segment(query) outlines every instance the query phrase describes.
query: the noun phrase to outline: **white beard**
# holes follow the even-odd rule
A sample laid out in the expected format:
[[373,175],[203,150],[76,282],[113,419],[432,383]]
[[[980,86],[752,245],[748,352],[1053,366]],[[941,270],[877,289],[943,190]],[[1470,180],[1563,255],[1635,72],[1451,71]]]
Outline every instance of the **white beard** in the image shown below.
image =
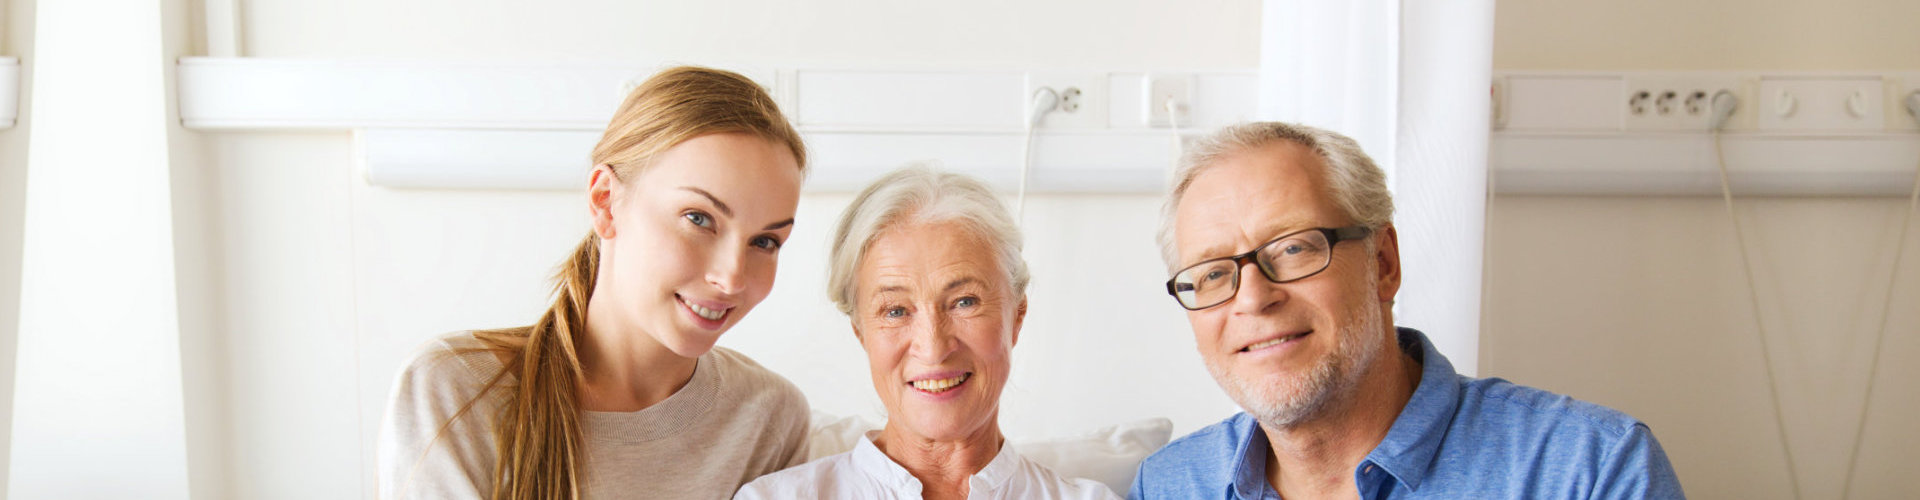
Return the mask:
[[1360,378],[1378,357],[1384,343],[1380,306],[1377,302],[1367,301],[1338,334],[1338,341],[1333,352],[1303,376],[1290,378],[1278,384],[1259,384],[1227,371],[1226,367],[1208,363],[1208,370],[1231,398],[1264,426],[1271,428],[1288,428],[1319,416],[1329,403],[1338,395],[1349,393],[1358,385]]

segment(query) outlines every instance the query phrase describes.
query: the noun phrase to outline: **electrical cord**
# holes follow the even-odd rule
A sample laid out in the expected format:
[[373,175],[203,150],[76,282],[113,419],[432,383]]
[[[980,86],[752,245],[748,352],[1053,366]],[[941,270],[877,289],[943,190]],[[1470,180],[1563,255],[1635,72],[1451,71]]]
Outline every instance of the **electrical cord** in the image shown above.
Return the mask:
[[1032,159],[1032,148],[1039,123],[1046,114],[1057,108],[1059,101],[1059,94],[1050,87],[1039,87],[1031,97],[1028,111],[1021,157],[1021,168],[1019,174],[1016,207],[1016,222],[1024,221],[1024,207]]
[[[1903,214],[1901,228],[1898,233],[1893,262],[1883,302],[1883,308],[1870,360],[1866,390],[1861,406],[1859,420],[1851,447],[1843,483],[1842,500],[1850,498],[1853,475],[1857,465],[1877,376],[1880,354],[1892,308],[1893,293],[1898,280],[1902,258],[1913,214],[1920,209],[1920,166],[1916,166],[1915,180],[1909,197],[1909,204]],[[1920,123],[1920,90],[1907,95],[1904,106],[1916,121]]]
[[1755,333],[1759,342],[1779,440],[1782,448],[1790,487],[1796,500],[1801,498],[1797,471],[1785,424],[1779,389],[1774,370],[1758,297],[1756,282],[1747,250],[1747,243],[1735,212],[1721,139],[1721,134],[1727,120],[1737,107],[1738,99],[1732,93],[1723,90],[1715,94],[1712,103],[1714,114],[1710,126],[1710,130],[1724,204],[1738,247],[1742,270],[1746,280],[1755,324]]
[[[1755,281],[1745,239],[1735,212],[1721,138],[1725,123],[1737,105],[1737,99],[1730,92],[1722,91],[1715,94],[1712,105],[1714,113],[1710,128],[1724,204],[1739,246],[1742,268],[1746,278],[1756,327],[1755,331],[1760,343],[1779,436],[1785,458],[1790,486],[1796,499],[1801,498],[1797,472],[1785,426],[1779,391],[1766,338]],[[1901,228],[1897,234],[1894,258],[1883,300],[1882,314],[1876,331],[1869,365],[1867,383],[1843,481],[1842,499],[1850,498],[1853,474],[1856,469],[1878,371],[1880,354],[1892,308],[1893,293],[1897,284],[1907,237],[1914,213],[1920,210],[1920,166],[1917,166],[1908,204],[1902,215]],[[1909,95],[1906,101],[1907,110],[1920,121],[1920,90]]]

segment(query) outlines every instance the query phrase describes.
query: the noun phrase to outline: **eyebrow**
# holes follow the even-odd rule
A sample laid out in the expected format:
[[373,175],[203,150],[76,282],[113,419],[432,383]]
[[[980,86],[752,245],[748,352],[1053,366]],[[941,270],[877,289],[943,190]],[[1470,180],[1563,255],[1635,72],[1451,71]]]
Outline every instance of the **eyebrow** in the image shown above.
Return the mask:
[[[963,277],[948,283],[943,290],[945,292],[950,292],[955,289],[971,284],[976,284],[982,282],[978,278],[972,277]],[[873,296],[889,293],[894,293],[898,292],[902,293],[909,292],[907,287],[899,285],[885,285],[874,290],[868,295]]]
[[943,292],[950,292],[965,285],[977,283],[981,280],[973,277],[964,277],[955,280],[947,284],[944,288]]
[[[1257,245],[1265,243],[1281,236],[1302,230],[1311,226],[1311,222],[1301,219],[1289,219],[1279,223],[1263,226],[1261,232],[1269,235],[1254,243]],[[1207,247],[1189,265],[1201,262],[1225,257],[1230,255],[1231,247],[1226,244],[1220,244]]]
[[[720,200],[709,192],[696,187],[686,186],[682,186],[680,189],[701,195],[714,205],[718,211],[730,218],[734,216],[730,206]],[[770,231],[776,230],[791,226],[795,223],[795,218],[789,218],[766,226],[763,230]]]
[[698,194],[704,197],[708,200],[723,214],[730,218],[734,215],[729,206],[710,193],[697,187],[683,186],[680,189]]

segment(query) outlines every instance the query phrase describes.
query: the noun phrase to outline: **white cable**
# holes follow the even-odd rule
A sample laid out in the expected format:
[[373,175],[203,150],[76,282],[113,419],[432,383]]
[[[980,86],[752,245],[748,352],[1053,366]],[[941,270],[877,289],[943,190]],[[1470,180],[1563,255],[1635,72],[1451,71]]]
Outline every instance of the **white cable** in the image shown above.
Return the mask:
[[1047,114],[1058,106],[1059,94],[1050,87],[1040,87],[1031,97],[1028,111],[1021,157],[1021,168],[1019,174],[1016,207],[1016,223],[1023,221],[1027,187],[1032,160],[1032,147],[1039,122]]
[[[1909,197],[1909,205],[1902,215],[1901,228],[1896,239],[1894,258],[1883,302],[1883,309],[1870,360],[1866,390],[1861,406],[1859,419],[1849,455],[1849,460],[1843,480],[1843,500],[1850,498],[1853,474],[1857,465],[1875,384],[1880,355],[1892,307],[1893,292],[1897,283],[1908,232],[1914,212],[1920,211],[1920,166],[1916,166],[1915,180]],[[1907,108],[1916,120],[1920,120],[1920,90],[1907,97]]]
[[1776,428],[1785,460],[1790,487],[1796,500],[1801,498],[1798,483],[1798,476],[1786,429],[1779,390],[1774,371],[1757,292],[1757,287],[1747,250],[1747,244],[1735,213],[1721,140],[1720,122],[1711,131],[1716,163],[1718,170],[1724,204],[1736,239],[1743,272],[1747,282],[1755,326],[1755,332],[1759,342],[1773,410],[1776,418]]

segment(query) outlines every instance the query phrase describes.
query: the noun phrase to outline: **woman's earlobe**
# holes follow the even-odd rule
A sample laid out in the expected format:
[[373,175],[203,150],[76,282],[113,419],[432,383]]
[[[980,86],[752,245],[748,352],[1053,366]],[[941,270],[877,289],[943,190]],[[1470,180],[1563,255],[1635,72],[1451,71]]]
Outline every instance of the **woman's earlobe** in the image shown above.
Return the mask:
[[1024,321],[1028,308],[1028,303],[1027,299],[1023,297],[1018,304],[1014,321],[1012,334],[1011,345],[1017,346],[1021,332],[1023,329]]

